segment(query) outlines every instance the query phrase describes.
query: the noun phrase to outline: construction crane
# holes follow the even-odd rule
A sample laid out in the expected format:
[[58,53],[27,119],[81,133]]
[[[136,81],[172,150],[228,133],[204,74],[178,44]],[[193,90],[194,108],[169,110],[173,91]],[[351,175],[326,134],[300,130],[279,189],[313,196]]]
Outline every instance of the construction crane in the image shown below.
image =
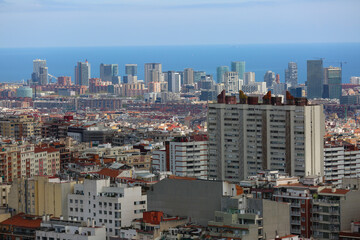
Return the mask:
[[57,81],[58,78],[48,73],[49,79],[49,83],[52,83],[51,79],[55,79]]

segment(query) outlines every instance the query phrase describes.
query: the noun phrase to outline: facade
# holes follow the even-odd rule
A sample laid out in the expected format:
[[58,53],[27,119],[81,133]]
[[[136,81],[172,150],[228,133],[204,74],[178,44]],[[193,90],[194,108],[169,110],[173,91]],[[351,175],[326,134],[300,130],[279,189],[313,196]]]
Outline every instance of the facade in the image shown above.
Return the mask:
[[181,75],[178,73],[174,71],[168,71],[165,78],[168,84],[168,91],[171,92],[176,93],[180,93],[181,89]]
[[37,60],[33,60],[33,72],[31,76],[31,80],[33,84],[34,83],[38,85],[46,85],[48,82],[48,69],[46,66],[46,60],[36,59]]
[[75,84],[81,86],[89,86],[89,79],[91,78],[91,74],[90,63],[89,64],[87,60],[84,62],[78,62],[76,67],[75,65]]
[[111,82],[112,82],[112,78],[118,75],[119,71],[118,68],[118,64],[105,64],[101,63],[100,66],[100,78],[102,81]]
[[319,192],[317,197],[313,201],[312,215],[313,229],[313,237],[320,240],[331,239],[339,239],[339,232],[347,230],[351,223],[355,219],[359,219],[360,205],[359,206],[360,196],[360,191],[358,190],[337,189],[333,188],[327,188],[320,191]]
[[226,72],[224,75],[224,83],[226,92],[227,92],[230,94],[237,94],[241,89],[243,81],[239,79],[238,72]]
[[0,136],[15,138],[16,140],[20,140],[23,138],[29,137],[34,135],[34,119],[32,116],[24,115],[16,115],[12,116],[8,116],[0,118]]
[[318,98],[322,98],[323,94],[324,76],[323,65],[323,61],[322,59],[320,60],[308,60],[307,63],[307,89],[308,91],[307,96],[309,99]]
[[196,83],[200,81],[203,76],[206,76],[206,72],[202,71],[194,71],[194,83]]
[[285,71],[285,82],[288,86],[289,87],[296,87],[298,84],[298,70],[297,63],[293,62],[289,62],[288,64],[288,68]]
[[8,207],[9,199],[9,194],[11,186],[10,184],[2,183],[0,183],[0,207]]
[[267,88],[273,87],[272,86],[275,82],[275,73],[271,71],[267,71],[264,76],[264,82],[266,82]]
[[336,99],[341,99],[342,93],[342,72],[341,68],[337,67],[327,67],[329,68],[324,68],[325,79],[324,80],[325,84],[324,87],[324,91],[326,88],[326,93],[325,95],[325,90],[324,92],[325,98]]
[[235,62],[231,62],[231,70],[232,72],[236,72],[238,73],[239,79],[240,79],[244,80],[245,68],[245,61],[237,61]]
[[16,91],[16,97],[21,98],[32,98],[33,94],[32,93],[32,88],[24,86],[25,87],[19,87]]
[[338,144],[333,144],[325,144],[324,153],[324,175],[325,181],[331,182],[333,184],[337,185],[342,183],[342,178],[355,178],[360,177],[360,151],[354,146],[346,146]]
[[70,86],[72,84],[71,81],[71,77],[69,76],[62,76],[58,77],[57,81],[58,85],[63,86]]
[[322,105],[307,105],[307,99],[295,99],[288,95],[287,105],[281,105],[280,98],[272,97],[268,94],[263,97],[263,104],[258,104],[258,97],[248,97],[240,91],[240,104],[237,104],[235,97],[225,96],[225,90],[218,97],[218,103],[209,103],[208,118],[209,152],[209,179],[225,180],[236,182],[244,179],[250,175],[255,175],[258,170],[276,170],[287,173],[293,176],[318,175],[323,173],[323,153],[324,117]]
[[89,222],[85,225],[79,221],[68,221],[61,219],[63,218],[58,219],[52,218],[48,220],[46,215],[43,219],[40,225],[40,229],[36,231],[36,239],[44,239],[48,240],[52,239],[71,240],[102,240],[106,239],[106,230],[105,226],[101,227],[92,226]]
[[126,75],[137,76],[137,64],[126,64],[125,67],[125,73]]
[[183,84],[194,84],[194,70],[191,68],[186,68],[185,70],[184,68],[183,77]]
[[161,82],[162,80],[162,67],[161,63],[145,63],[144,68],[144,79],[146,87],[150,82]]
[[29,214],[20,213],[0,223],[0,239],[13,240],[37,240],[36,237],[36,230],[39,230],[42,219],[40,216],[28,215]]
[[202,179],[207,179],[208,171],[207,141],[193,141],[187,138],[183,137],[179,137],[169,142],[165,142],[165,149],[163,150],[154,151],[152,155],[152,167],[156,170],[161,172],[166,171],[171,171],[174,175],[178,176],[187,177],[194,177]]
[[68,206],[69,220],[90,221],[94,221],[94,226],[100,226],[105,225],[107,232],[107,236],[119,235],[121,228],[130,226],[132,221],[142,217],[142,213],[147,210],[147,199],[146,195],[142,195],[141,186],[129,187],[125,185],[117,184],[116,186],[110,185],[110,179],[95,180],[85,179],[84,184],[75,184],[73,194],[68,194]]
[[226,72],[229,72],[229,67],[227,66],[221,66],[217,67],[217,83],[223,83],[224,81],[224,76]]
[[255,72],[245,72],[244,75],[244,85],[248,85],[252,83],[255,83]]

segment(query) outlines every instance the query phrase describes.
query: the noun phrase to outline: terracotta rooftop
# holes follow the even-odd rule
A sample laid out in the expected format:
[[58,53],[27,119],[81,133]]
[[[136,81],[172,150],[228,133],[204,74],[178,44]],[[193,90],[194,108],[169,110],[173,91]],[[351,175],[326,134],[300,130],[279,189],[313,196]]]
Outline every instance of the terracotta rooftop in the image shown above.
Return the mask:
[[24,213],[20,213],[0,223],[2,225],[9,225],[18,227],[29,228],[40,228],[40,225],[42,221],[42,219],[40,216],[28,215]]
[[117,178],[121,172],[120,170],[105,168],[104,168],[100,170],[97,174],[105,176],[108,176],[112,178]]
[[321,189],[320,193],[327,194],[339,194],[343,195],[347,194],[350,190],[344,189],[335,189],[335,192],[332,191],[334,190],[330,188],[326,188],[322,190]]

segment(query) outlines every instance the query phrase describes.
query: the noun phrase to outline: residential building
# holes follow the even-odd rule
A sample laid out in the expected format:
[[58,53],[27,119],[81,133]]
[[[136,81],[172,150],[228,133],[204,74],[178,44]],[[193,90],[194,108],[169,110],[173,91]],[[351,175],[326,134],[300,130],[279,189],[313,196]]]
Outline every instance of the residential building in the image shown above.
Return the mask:
[[243,80],[240,80],[237,72],[226,72],[224,75],[224,83],[226,92],[227,92],[230,94],[237,94],[241,88],[243,84]]
[[350,83],[353,84],[359,85],[360,83],[360,77],[352,76],[350,79]]
[[165,76],[165,79],[168,84],[168,91],[171,92],[176,93],[180,93],[181,89],[181,75],[178,73],[174,71],[168,71]]
[[248,85],[254,83],[255,83],[255,72],[245,72],[244,75],[244,85]]
[[244,80],[245,68],[245,61],[234,61],[236,62],[231,62],[231,71],[233,72],[237,72],[239,77],[239,79],[240,79]]
[[73,192],[75,181],[63,180],[54,177],[40,176],[36,176],[31,178],[19,178],[13,181],[9,194],[9,197],[13,200],[9,202],[9,207],[18,213],[22,212],[27,214],[38,215],[48,214],[57,217],[62,216],[66,218],[68,217],[68,208],[67,195]]
[[36,238],[39,239],[49,239],[49,240],[53,239],[80,240],[102,240],[106,239],[106,229],[103,225],[102,227],[94,226],[89,221],[87,224],[83,224],[83,222],[77,221],[72,221],[64,220],[61,216],[60,219],[50,218],[49,216],[45,216],[42,220],[39,230],[36,230]]
[[242,85],[241,90],[246,93],[256,93],[265,94],[267,91],[266,83],[264,82],[252,82],[246,85]]
[[214,211],[220,211],[221,209],[222,196],[236,196],[240,190],[235,184],[223,181],[217,181],[197,180],[193,178],[170,176],[153,185],[147,193],[148,203],[148,211],[160,211],[168,215],[173,216],[186,217],[190,218],[192,222],[205,226],[212,220],[215,218]]
[[308,93],[307,91],[307,96],[309,99],[318,98],[322,98],[323,94],[324,75],[323,64],[323,60],[321,59],[319,60],[308,60],[307,63],[307,87]]
[[224,76],[226,72],[229,72],[229,67],[227,66],[221,66],[217,67],[217,83],[223,83],[224,81]]
[[34,135],[34,124],[35,126],[34,118],[33,116],[25,115],[15,115],[11,116],[5,116],[0,118],[0,136],[15,138],[16,140],[20,140],[23,138],[29,137]]
[[130,226],[132,221],[142,217],[143,212],[147,210],[147,199],[146,195],[142,195],[141,187],[139,186],[130,187],[120,184],[110,185],[110,179],[93,179],[85,179],[83,184],[75,184],[73,194],[68,194],[68,206],[69,220],[73,219],[83,221],[94,221],[94,225],[99,226],[105,225],[107,232],[107,236],[119,235],[121,228]]
[[[112,78],[118,75],[119,74],[118,65],[119,64],[105,64],[101,63],[100,66],[100,79],[103,81],[108,82],[112,82]],[[90,79],[90,76],[89,77]]]
[[339,234],[339,239],[342,240],[347,240],[360,239],[360,221],[356,221],[358,222],[351,222],[350,229],[341,231]]
[[90,63],[89,64],[87,60],[84,62],[78,62],[76,67],[75,65],[75,84],[81,86],[89,86],[89,79],[91,78],[91,74]]
[[71,77],[69,76],[61,76],[57,78],[57,84],[63,86],[70,86],[72,84],[71,81]]
[[194,70],[191,68],[186,68],[185,70],[184,68],[183,77],[183,84],[194,84]]
[[152,167],[156,170],[161,172],[166,171],[171,171],[174,175],[178,176],[187,177],[193,177],[203,179],[207,179],[208,171],[208,160],[207,151],[208,153],[207,144],[208,143],[205,139],[201,141],[196,141],[186,137],[178,137],[171,141],[165,141],[165,150],[158,150],[153,152],[152,157]]
[[33,72],[31,76],[31,82],[36,84],[37,85],[46,85],[48,82],[48,69],[46,66],[46,60],[36,59],[34,60],[33,61]]
[[288,68],[285,71],[285,83],[290,87],[296,87],[298,84],[298,70],[297,63],[293,62],[289,62],[288,64]]
[[358,190],[339,189],[333,188],[326,188],[318,192],[320,193],[316,196],[313,201],[312,215],[313,229],[313,237],[320,240],[327,239],[339,239],[339,233],[342,231],[347,230],[353,220],[358,220],[359,218],[360,207],[359,203],[360,199],[360,191]]
[[0,183],[0,207],[8,207],[9,199],[9,194],[11,186],[10,184],[4,183]]
[[40,225],[42,221],[42,217],[40,216],[28,215],[29,214],[20,213],[0,223],[0,239],[9,239],[14,240],[12,239],[21,240],[37,240],[36,237],[36,230],[40,230]]
[[305,98],[294,98],[287,92],[287,105],[282,105],[280,97],[272,97],[270,92],[263,97],[263,104],[258,104],[258,97],[248,97],[241,91],[239,96],[240,100],[238,105],[235,96],[226,96],[224,90],[218,97],[217,103],[210,103],[208,113],[209,157],[209,179],[225,180],[235,182],[241,181],[250,175],[255,175],[258,170],[277,170],[293,176],[323,175],[323,160],[324,115],[322,105],[308,105]]

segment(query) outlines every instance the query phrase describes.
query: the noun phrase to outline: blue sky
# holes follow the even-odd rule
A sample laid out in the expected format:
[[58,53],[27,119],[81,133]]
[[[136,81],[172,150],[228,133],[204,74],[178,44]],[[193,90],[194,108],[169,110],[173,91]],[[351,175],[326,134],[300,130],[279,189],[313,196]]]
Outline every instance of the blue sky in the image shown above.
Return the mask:
[[360,42],[360,0],[205,0],[69,0],[0,0],[0,47],[38,47],[61,46],[115,46],[138,45],[191,45],[206,44],[289,43],[342,42]]

